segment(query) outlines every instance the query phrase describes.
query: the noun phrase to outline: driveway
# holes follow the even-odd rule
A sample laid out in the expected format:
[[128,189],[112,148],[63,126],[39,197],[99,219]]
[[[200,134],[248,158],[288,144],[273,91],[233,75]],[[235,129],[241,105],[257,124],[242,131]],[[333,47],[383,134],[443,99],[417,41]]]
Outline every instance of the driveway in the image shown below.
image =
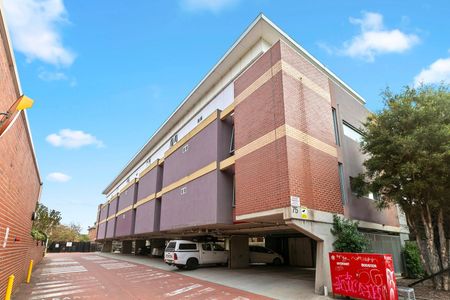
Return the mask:
[[314,270],[285,266],[277,266],[255,265],[245,269],[229,269],[226,267],[203,267],[192,271],[184,270],[179,270],[164,263],[162,259],[138,256],[106,253],[99,253],[102,257],[118,259],[128,262],[144,264],[151,267],[171,272],[173,274],[181,274],[198,279],[216,283],[230,287],[238,288],[245,291],[277,299],[298,299],[319,300],[330,299],[327,297],[321,296],[314,294],[314,279],[315,275]]
[[267,297],[239,289],[184,275],[180,272],[174,272],[142,264],[139,260],[125,261],[118,255],[101,256],[93,253],[63,253],[59,254],[48,254],[33,273],[31,285],[22,284],[14,295],[12,299],[30,299],[34,300],[43,299],[61,300],[84,299],[119,299],[123,300],[146,299],[233,299],[237,300],[252,299],[271,299]]

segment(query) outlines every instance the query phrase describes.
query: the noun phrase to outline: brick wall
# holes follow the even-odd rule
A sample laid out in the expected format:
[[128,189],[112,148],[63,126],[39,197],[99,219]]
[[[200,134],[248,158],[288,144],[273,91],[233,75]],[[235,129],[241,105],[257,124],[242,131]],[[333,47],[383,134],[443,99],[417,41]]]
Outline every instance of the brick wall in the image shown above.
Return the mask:
[[286,44],[280,41],[262,56],[235,81],[235,111],[236,175],[236,215],[246,214],[290,206],[290,195],[300,196],[301,204],[309,208],[332,212],[343,213],[339,184],[337,151],[335,143],[331,110],[330,91],[328,78],[315,67]]
[[[34,159],[25,117],[22,113],[11,128],[0,139],[0,299],[4,298],[8,276],[14,274],[16,278],[14,289],[24,280],[30,259],[39,262],[42,257],[43,247],[32,240],[30,233],[32,224],[31,216],[39,196],[40,182]],[[13,68],[14,62],[10,60],[8,44],[5,35],[0,14],[0,111],[5,112],[19,96],[18,87],[16,83]],[[6,228],[10,228],[5,248],[3,245],[5,238]]]

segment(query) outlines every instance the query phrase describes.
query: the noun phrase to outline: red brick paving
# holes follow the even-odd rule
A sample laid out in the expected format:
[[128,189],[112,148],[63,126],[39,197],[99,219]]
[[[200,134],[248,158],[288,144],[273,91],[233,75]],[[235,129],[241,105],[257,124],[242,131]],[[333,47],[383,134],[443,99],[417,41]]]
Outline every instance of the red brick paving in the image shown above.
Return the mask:
[[88,299],[124,299],[128,300],[141,299],[231,299],[239,300],[252,299],[271,299],[266,297],[187,276],[174,272],[166,271],[143,265],[104,257],[89,253],[66,253],[62,254],[49,254],[42,262],[33,273],[32,281],[30,285],[23,284],[12,298],[17,300],[28,299],[36,300],[40,299],[63,300]]

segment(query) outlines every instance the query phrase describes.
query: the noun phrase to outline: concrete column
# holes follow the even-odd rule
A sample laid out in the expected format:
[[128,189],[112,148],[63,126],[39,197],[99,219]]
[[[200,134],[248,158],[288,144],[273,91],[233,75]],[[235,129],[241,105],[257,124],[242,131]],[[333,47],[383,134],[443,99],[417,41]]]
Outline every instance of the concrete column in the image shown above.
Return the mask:
[[328,292],[332,292],[332,286],[330,269],[329,258],[329,253],[333,251],[333,245],[332,247],[333,239],[323,236],[324,240],[321,241],[317,241],[316,260],[316,265],[315,288],[315,292],[318,294],[324,294],[324,286],[327,286]]
[[144,249],[146,244],[146,240],[136,240],[135,243],[135,255],[139,255],[140,252]]
[[131,254],[132,250],[132,241],[130,240],[124,240],[126,241],[122,241],[122,248],[121,253],[124,254]]
[[112,252],[112,241],[106,241],[103,243],[102,252],[108,253]]
[[289,220],[287,224],[311,238],[317,241],[316,256],[315,291],[318,294],[323,294],[325,285],[330,293],[332,292],[331,276],[329,262],[329,253],[333,251],[333,244],[335,237],[331,234],[330,230],[332,226],[331,223],[324,223],[302,220]]
[[248,267],[249,263],[249,240],[248,236],[232,236],[230,240],[230,250],[229,267],[233,269],[244,268]]

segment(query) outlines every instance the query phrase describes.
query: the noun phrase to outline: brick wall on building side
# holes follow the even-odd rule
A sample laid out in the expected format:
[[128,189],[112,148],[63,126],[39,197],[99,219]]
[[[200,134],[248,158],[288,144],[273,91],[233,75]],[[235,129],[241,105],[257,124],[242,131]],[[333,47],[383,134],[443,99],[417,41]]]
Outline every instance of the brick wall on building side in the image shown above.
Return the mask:
[[[14,124],[0,139],[0,299],[4,298],[8,276],[13,274],[16,278],[14,289],[24,280],[30,259],[34,259],[36,263],[40,261],[43,251],[43,247],[37,244],[30,235],[32,223],[31,217],[39,196],[40,184],[38,175],[34,160],[25,118],[22,112]],[[7,42],[2,30],[0,30],[0,111],[5,112],[19,96],[16,84],[11,61],[8,54]],[[7,229],[9,227],[9,236],[5,237]]]

